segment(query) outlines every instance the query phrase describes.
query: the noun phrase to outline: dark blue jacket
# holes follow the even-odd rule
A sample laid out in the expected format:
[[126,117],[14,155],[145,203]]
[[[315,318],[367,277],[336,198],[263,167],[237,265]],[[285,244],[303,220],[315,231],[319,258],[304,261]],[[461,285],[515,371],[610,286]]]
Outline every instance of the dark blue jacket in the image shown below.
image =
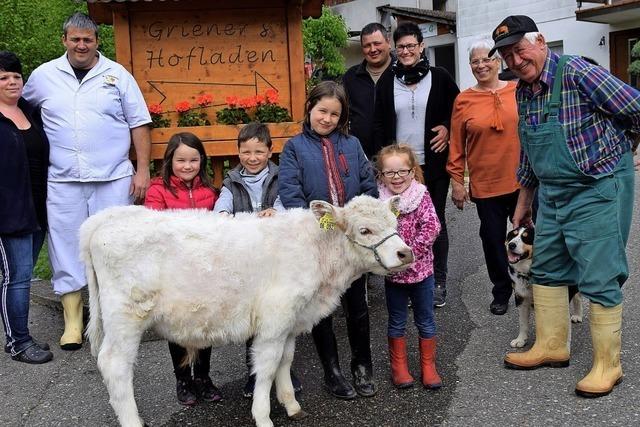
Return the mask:
[[[38,210],[42,212],[45,200],[34,200],[32,193],[32,186],[29,161],[26,148],[20,131],[11,120],[0,114],[0,235],[21,235],[34,232],[42,228],[46,228],[46,216],[39,218],[36,211],[36,204],[38,204]],[[33,107],[21,98],[17,104],[28,119],[40,132],[42,143],[43,170],[41,174],[43,180],[46,180],[49,155],[49,144],[42,126],[39,111]],[[42,185],[46,188],[46,183],[37,183]]]
[[[294,137],[287,142],[280,157],[279,168],[279,196],[285,208],[294,208],[299,207],[308,208],[311,201],[316,200],[329,201],[328,185],[319,136],[305,123],[302,133]],[[342,152],[347,162],[347,171],[339,165],[339,169],[345,186],[345,203],[357,195],[366,194],[377,198],[378,194],[374,172],[371,164],[367,159],[357,138],[334,131],[329,137],[333,143],[336,160]]]

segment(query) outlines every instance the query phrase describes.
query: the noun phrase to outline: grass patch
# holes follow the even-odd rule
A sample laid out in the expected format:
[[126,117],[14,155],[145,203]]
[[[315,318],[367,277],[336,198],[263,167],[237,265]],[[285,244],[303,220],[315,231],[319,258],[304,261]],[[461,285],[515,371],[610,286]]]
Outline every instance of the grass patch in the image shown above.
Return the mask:
[[49,258],[48,253],[48,249],[47,240],[45,239],[43,246],[39,254],[38,259],[34,268],[33,274],[33,278],[45,280],[50,280],[52,276]]

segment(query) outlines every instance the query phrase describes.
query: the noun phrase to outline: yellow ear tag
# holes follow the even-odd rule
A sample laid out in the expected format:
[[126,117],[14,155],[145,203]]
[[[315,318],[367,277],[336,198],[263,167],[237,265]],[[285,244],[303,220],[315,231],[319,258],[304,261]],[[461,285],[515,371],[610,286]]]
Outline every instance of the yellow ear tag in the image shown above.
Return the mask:
[[391,206],[391,210],[393,214],[397,217],[400,215],[400,211],[396,208],[398,207],[393,206],[392,208]]
[[325,213],[319,220],[320,228],[326,231],[328,230],[332,230],[334,229],[336,224],[335,220],[331,214],[327,213]]

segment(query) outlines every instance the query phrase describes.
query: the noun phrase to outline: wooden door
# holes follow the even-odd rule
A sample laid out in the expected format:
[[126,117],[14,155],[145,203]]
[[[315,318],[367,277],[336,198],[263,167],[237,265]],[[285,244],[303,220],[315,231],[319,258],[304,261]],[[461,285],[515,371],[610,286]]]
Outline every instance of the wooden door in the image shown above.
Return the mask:
[[640,28],[633,29],[615,32],[610,33],[611,48],[610,55],[611,71],[615,76],[639,89],[640,87],[640,78],[637,76],[633,76],[628,73],[628,68],[631,61],[630,54],[633,45],[640,40]]

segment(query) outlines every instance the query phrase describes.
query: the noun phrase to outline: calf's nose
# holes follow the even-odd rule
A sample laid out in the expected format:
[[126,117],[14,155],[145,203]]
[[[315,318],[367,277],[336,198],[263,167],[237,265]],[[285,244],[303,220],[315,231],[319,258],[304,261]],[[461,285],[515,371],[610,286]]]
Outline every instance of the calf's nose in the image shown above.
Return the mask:
[[403,263],[408,264],[413,262],[414,258],[413,251],[409,248],[408,248],[400,250],[396,252],[398,257]]

